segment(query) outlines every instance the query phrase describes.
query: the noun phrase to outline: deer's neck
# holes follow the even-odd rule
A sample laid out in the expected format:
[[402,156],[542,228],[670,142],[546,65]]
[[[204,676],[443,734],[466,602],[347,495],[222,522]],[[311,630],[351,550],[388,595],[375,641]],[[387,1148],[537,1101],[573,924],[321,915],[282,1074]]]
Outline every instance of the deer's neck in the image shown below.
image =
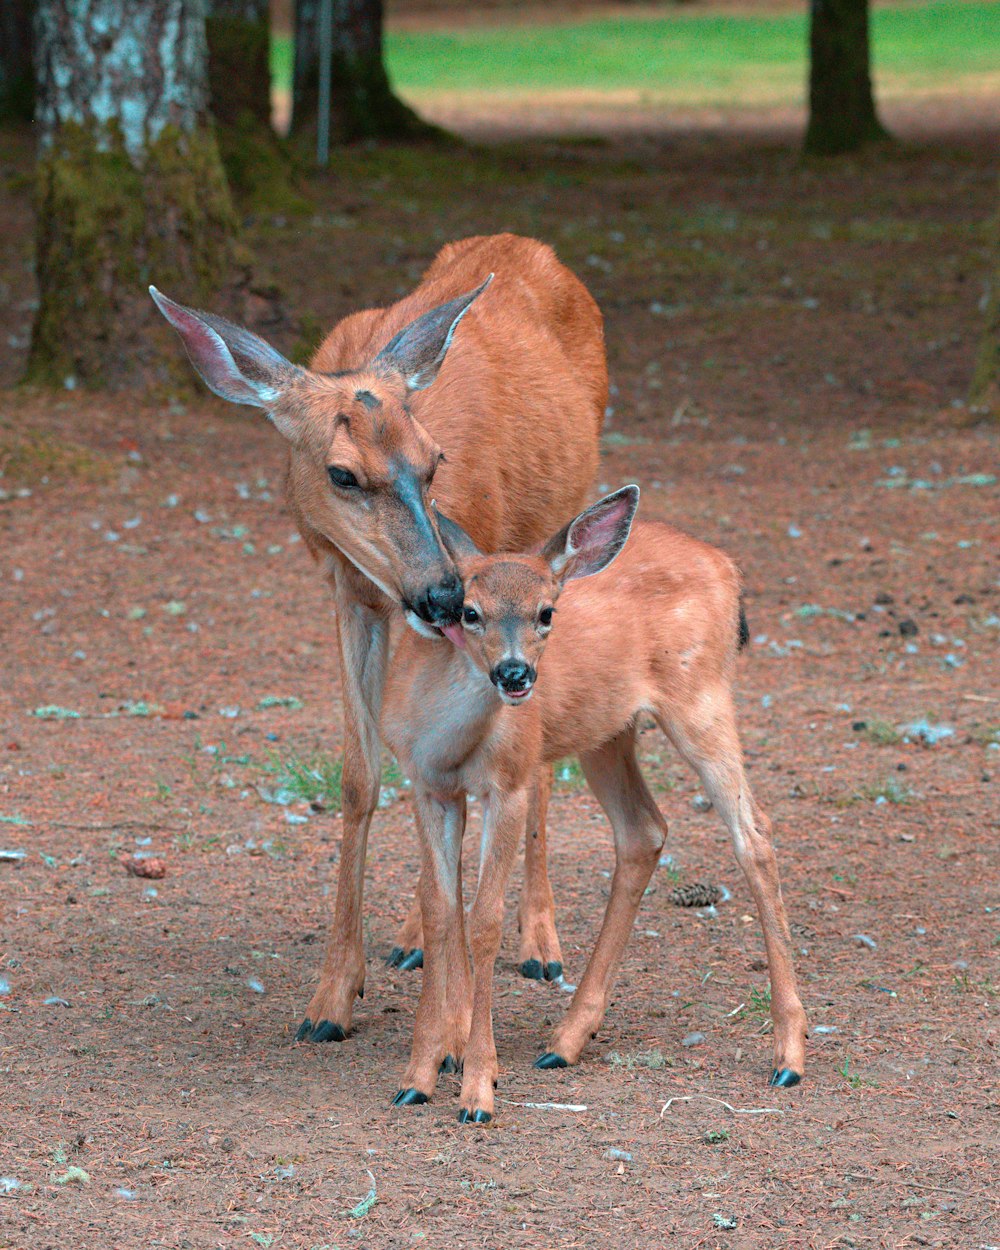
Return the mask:
[[398,680],[391,683],[383,721],[384,736],[413,781],[434,792],[475,792],[479,789],[477,761],[492,736],[504,706],[488,677],[471,662],[466,653],[446,644],[414,641],[399,657]]

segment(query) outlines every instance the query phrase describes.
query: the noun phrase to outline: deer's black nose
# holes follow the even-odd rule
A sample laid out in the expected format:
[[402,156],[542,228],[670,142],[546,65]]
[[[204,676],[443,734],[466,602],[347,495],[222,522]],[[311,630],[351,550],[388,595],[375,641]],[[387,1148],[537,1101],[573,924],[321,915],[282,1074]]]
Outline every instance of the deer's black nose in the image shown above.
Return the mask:
[[433,624],[451,624],[460,621],[464,598],[464,589],[460,578],[454,573],[449,573],[437,583],[429,587],[416,605],[418,613],[423,619]]
[[536,672],[530,665],[523,661],[512,659],[504,659],[497,664],[491,675],[492,682],[499,688],[509,693],[527,689],[535,682]]

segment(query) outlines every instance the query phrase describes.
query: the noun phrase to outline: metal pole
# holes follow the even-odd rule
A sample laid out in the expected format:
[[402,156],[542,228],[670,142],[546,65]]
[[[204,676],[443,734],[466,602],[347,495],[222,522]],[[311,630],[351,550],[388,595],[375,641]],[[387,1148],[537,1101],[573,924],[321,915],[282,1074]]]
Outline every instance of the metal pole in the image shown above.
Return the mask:
[[329,161],[331,89],[331,68],[333,27],[332,0],[320,0],[319,25],[319,79],[317,133],[317,164],[322,167],[327,166]]

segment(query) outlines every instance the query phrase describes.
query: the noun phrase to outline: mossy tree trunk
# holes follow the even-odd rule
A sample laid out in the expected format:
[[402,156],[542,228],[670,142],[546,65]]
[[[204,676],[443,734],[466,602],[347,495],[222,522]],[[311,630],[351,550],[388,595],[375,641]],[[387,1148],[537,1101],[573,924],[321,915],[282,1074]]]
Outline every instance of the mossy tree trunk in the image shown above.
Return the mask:
[[209,53],[209,93],[213,117],[219,126],[235,126],[248,117],[261,127],[270,127],[270,31],[269,0],[207,0],[206,29]]
[[[425,122],[394,94],[385,68],[383,52],[383,0],[332,0],[333,31],[331,65],[331,115],[330,134],[333,142],[351,142],[364,139],[404,139],[425,138],[440,134],[439,129]],[[320,55],[320,0],[295,0],[295,52],[291,133],[297,137],[312,137],[316,132]]]
[[34,108],[34,79],[32,57],[33,0],[0,0],[0,122],[31,121]]
[[37,120],[40,135],[37,174],[37,266],[39,301],[28,368],[29,380],[65,385],[142,386],[176,377],[177,355],[145,288],[151,282],[194,303],[215,302],[219,287],[231,287],[240,261],[235,214],[207,112],[207,57],[203,0],[39,0],[36,30]]
[[206,21],[210,106],[227,178],[241,205],[258,211],[276,210],[297,211],[310,206],[294,189],[295,175],[290,154],[271,127],[270,16],[268,0],[208,0]]
[[979,412],[1000,417],[1000,211],[994,221],[992,286],[987,305],[986,322],[977,357],[970,393],[970,405]]
[[850,151],[887,136],[877,117],[870,71],[869,0],[811,0],[810,43],[809,121],[805,142],[806,152],[819,155],[835,155]]

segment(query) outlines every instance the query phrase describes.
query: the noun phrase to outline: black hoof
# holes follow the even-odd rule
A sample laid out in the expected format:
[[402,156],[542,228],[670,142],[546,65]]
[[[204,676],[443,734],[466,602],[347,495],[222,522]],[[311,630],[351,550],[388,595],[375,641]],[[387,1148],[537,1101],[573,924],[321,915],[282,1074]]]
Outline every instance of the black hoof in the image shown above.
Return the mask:
[[521,975],[526,978],[541,981],[544,977],[544,970],[541,961],[536,959],[530,959],[523,962],[520,966],[519,970]]
[[779,1070],[775,1068],[769,1081],[769,1086],[776,1087],[791,1087],[797,1085],[801,1080],[801,1076],[793,1070],[788,1068]]
[[305,1040],[313,1028],[313,1024],[310,1018],[306,1017],[301,1023],[296,1033],[294,1040],[298,1042]]
[[398,965],[400,970],[407,971],[423,968],[423,950],[420,948],[414,948],[402,959]]
[[463,1107],[458,1114],[458,1121],[461,1123],[466,1123],[485,1124],[490,1122],[493,1118],[491,1114],[482,1110],[478,1109],[471,1113]]
[[341,1042],[345,1040],[346,1034],[343,1028],[337,1023],[327,1020],[321,1020],[304,1039],[314,1043],[322,1043],[330,1041]]
[[392,1106],[419,1105],[426,1104],[429,1100],[427,1095],[420,1091],[414,1088],[400,1089],[392,1101]]
[[389,955],[386,960],[386,965],[390,967],[399,967],[405,955],[404,949],[399,946],[394,946],[391,950]]
[[546,1052],[535,1061],[533,1066],[537,1069],[552,1069],[565,1068],[569,1066],[566,1060],[560,1055],[554,1052]]
[[563,976],[563,967],[560,961],[550,961],[545,966],[545,979],[549,981],[557,981]]
[[439,1068],[439,1073],[446,1074],[457,1074],[460,1070],[460,1066],[452,1055],[448,1053],[443,1060]]

